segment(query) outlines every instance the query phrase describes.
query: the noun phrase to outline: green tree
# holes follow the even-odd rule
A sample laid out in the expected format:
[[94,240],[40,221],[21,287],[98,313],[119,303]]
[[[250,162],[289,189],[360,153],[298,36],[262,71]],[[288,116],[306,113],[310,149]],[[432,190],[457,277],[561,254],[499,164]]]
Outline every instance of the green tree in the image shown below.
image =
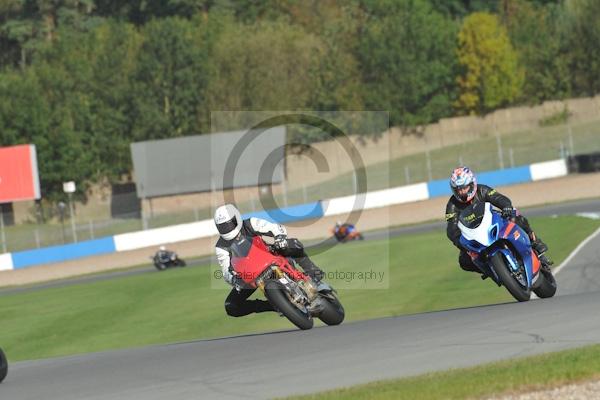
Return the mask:
[[523,83],[523,70],[519,67],[517,54],[511,44],[505,28],[500,24],[497,16],[486,13],[474,13],[465,18],[458,36],[458,61],[462,70],[457,80],[460,94],[455,104],[457,109],[460,113],[481,114],[512,103],[520,96]]
[[365,2],[362,6],[369,16],[362,30],[357,55],[360,65],[365,94],[364,100],[368,109],[383,110],[390,110],[392,124],[413,125],[426,123],[451,114],[454,95],[454,84],[452,77],[456,63],[455,50],[455,38],[456,28],[453,22],[432,9],[426,1],[414,0],[398,2],[390,0]]
[[132,114],[133,122],[133,139],[142,140],[198,134],[207,128],[201,124],[208,119],[200,114],[206,112],[206,93],[210,74],[208,62],[211,43],[200,18],[192,21],[176,17],[169,17],[150,21],[142,30],[143,42],[140,49],[137,70],[134,77],[133,89],[134,93]]
[[575,94],[579,95],[592,96],[600,92],[600,49],[598,45],[600,42],[600,2],[593,0],[571,0],[566,3],[568,16],[568,30],[569,34],[568,41],[570,67],[572,75],[572,83]]
[[211,57],[216,74],[209,87],[210,109],[215,110],[295,110],[307,107],[317,85],[318,69],[326,52],[323,43],[316,37],[308,34],[300,28],[281,22],[264,21],[251,26],[230,23],[225,28],[219,38]]
[[523,67],[525,75],[522,96],[526,102],[536,104],[551,99],[560,99],[569,96],[571,89],[570,74],[568,60],[564,55],[568,53],[568,30],[564,21],[565,10],[562,4],[539,5],[525,0],[512,0],[509,7],[503,8],[502,17],[507,27],[510,38],[519,56],[519,64]]

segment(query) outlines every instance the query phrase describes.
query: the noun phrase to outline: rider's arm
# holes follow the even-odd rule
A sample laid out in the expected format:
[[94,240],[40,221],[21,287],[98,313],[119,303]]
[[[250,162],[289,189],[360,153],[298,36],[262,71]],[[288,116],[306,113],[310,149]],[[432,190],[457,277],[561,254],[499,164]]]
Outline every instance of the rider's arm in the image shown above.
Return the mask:
[[230,269],[231,263],[230,254],[228,250],[219,247],[215,247],[216,255],[218,263],[221,267],[222,273],[223,278],[227,283],[232,284],[233,275]]
[[512,203],[510,199],[504,195],[498,192],[497,190],[485,185],[481,185],[482,194],[484,195],[484,201],[489,202],[496,207],[501,210],[508,208],[513,208]]
[[460,249],[462,249],[461,245],[459,240],[461,235],[460,229],[458,227],[458,216],[459,212],[451,201],[449,201],[446,208],[446,212],[445,217],[447,224],[447,237],[454,245]]
[[250,224],[253,230],[260,235],[264,235],[274,237],[282,236],[287,237],[287,232],[285,227],[279,224],[272,223],[266,220],[252,217],[250,220]]

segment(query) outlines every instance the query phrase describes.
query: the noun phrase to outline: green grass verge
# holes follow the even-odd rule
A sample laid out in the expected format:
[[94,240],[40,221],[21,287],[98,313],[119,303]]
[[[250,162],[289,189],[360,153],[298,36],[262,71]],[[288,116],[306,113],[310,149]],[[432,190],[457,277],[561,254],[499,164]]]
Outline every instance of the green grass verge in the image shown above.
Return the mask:
[[576,382],[600,378],[600,346],[596,345],[556,353],[488,364],[472,368],[452,370],[403,379],[376,382],[349,388],[334,390],[306,396],[288,397],[287,400],[332,399],[359,399],[382,400],[386,399],[401,400],[438,400],[473,399],[507,393],[521,393]]
[[[211,277],[211,268],[181,268],[159,272],[28,292],[0,295],[0,314],[2,318],[0,344],[12,361],[130,347],[271,330],[293,328],[289,322],[270,313],[231,318],[224,314],[223,302],[228,290],[225,284]],[[489,281],[482,282],[477,275],[463,272],[457,265],[457,251],[447,240],[443,230],[423,234],[397,237],[389,240],[356,242],[338,246],[313,258],[326,270],[361,271],[369,269],[386,272],[387,289],[360,289],[362,281],[347,282],[340,280],[332,282],[335,287],[342,288],[354,285],[357,289],[342,289],[338,292],[347,311],[348,321],[502,302],[512,300],[505,290],[497,287]],[[534,218],[531,223],[551,247],[551,253],[558,263],[582,240],[600,226],[600,222],[579,217]],[[381,254],[389,251],[389,260],[381,258]]]

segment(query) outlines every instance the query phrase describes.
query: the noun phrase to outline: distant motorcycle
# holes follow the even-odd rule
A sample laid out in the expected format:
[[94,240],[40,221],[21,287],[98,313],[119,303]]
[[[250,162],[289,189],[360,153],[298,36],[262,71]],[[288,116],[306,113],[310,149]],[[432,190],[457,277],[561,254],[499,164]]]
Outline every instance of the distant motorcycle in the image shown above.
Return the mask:
[[164,270],[171,267],[185,267],[186,263],[183,259],[179,258],[175,252],[171,251],[163,250],[158,250],[155,255],[150,257],[153,261],[155,267],[160,271]]
[[353,224],[345,223],[343,224],[337,223],[333,229],[332,228],[332,233],[335,238],[339,242],[346,242],[354,240],[364,240],[363,236]]
[[529,300],[532,292],[541,298],[553,297],[557,289],[557,284],[545,257],[540,257],[533,251],[529,237],[526,232],[515,223],[508,219],[502,217],[501,213],[493,209],[491,204],[479,202],[466,208],[460,213],[458,226],[461,232],[460,243],[467,250],[473,261],[482,272],[493,279],[498,286],[504,286],[515,299],[521,302]]
[[7,359],[4,353],[0,347],[0,382],[2,382],[5,378],[7,374],[8,368],[8,364]]

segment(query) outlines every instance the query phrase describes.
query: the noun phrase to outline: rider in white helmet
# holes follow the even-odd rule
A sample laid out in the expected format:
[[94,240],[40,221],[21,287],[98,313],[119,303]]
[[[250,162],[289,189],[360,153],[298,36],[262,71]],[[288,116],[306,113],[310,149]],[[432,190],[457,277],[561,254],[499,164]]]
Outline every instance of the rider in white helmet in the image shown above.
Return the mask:
[[171,252],[166,250],[166,247],[163,245],[161,245],[156,255],[161,262],[167,262],[169,261],[171,256]]
[[228,315],[237,317],[247,315],[254,312],[275,311],[270,303],[262,300],[246,300],[256,290],[245,288],[242,279],[235,274],[230,263],[231,257],[230,246],[237,240],[259,236],[269,236],[275,238],[275,246],[279,254],[293,258],[313,280],[317,281],[319,290],[332,290],[329,286],[321,282],[324,273],[310,259],[305,252],[302,243],[296,239],[287,239],[287,232],[284,226],[254,217],[243,220],[239,211],[233,204],[227,204],[217,208],[214,215],[214,221],[220,236],[216,244],[216,252],[217,260],[222,270],[222,274],[225,281],[234,287],[225,300],[225,308]]

